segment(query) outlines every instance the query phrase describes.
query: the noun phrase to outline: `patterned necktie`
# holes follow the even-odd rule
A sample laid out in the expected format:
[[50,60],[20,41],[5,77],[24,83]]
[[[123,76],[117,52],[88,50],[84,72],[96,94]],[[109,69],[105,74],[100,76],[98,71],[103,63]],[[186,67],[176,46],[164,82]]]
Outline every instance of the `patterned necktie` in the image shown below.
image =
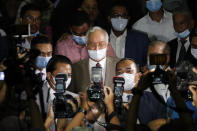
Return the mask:
[[101,65],[102,64],[98,63],[97,62],[96,67],[101,67]]
[[184,46],[187,41],[187,40],[183,41],[180,41],[182,45],[181,44],[181,49],[179,55],[179,57],[177,63],[178,65],[182,63],[184,60],[185,56],[187,52],[186,51],[185,46]]

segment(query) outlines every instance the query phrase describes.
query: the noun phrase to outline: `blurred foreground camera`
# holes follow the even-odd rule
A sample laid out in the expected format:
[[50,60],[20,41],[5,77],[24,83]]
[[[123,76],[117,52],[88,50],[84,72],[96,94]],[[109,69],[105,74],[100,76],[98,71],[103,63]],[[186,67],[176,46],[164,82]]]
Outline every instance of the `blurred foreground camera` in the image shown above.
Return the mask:
[[189,89],[190,88],[188,88],[191,83],[192,85],[192,82],[197,81],[197,74],[193,72],[193,66],[190,62],[186,61],[183,61],[182,63],[177,66],[175,71],[176,71],[177,84],[177,88],[183,97],[187,100],[192,100],[192,94]]
[[[55,116],[55,118],[72,118],[75,114],[78,108],[78,103],[76,99],[71,95],[68,94],[64,95],[65,91],[66,91],[65,86],[66,88],[66,82],[68,78],[67,74],[58,73],[55,78],[56,84],[56,93],[54,93],[55,97],[55,99],[53,101],[53,108]],[[76,110],[72,109],[75,108],[71,105],[75,105],[76,106]]]
[[92,70],[91,79],[93,82],[93,86],[89,88],[88,88],[87,93],[88,99],[91,101],[95,101],[93,102],[98,101],[102,101],[104,99],[103,84],[102,71],[102,67],[92,67]]
[[152,84],[165,84],[166,82],[166,72],[163,70],[162,65],[165,65],[166,64],[167,56],[166,54],[150,54],[150,65],[156,65],[156,69],[155,70],[152,74],[151,76],[152,78]]

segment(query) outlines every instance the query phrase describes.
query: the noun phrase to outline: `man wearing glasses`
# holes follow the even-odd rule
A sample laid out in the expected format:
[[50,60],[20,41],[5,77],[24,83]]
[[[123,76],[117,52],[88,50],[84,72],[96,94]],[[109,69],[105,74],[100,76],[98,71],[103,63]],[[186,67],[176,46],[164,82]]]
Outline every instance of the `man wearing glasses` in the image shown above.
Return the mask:
[[130,58],[136,61],[136,63],[140,65],[140,67],[144,66],[146,62],[146,57],[149,40],[147,35],[133,30],[130,31],[127,29],[129,21],[130,21],[130,17],[128,13],[129,12],[127,6],[125,5],[127,4],[120,1],[121,2],[114,3],[111,9],[110,14],[108,17],[108,20],[111,26],[110,37],[110,42],[113,48],[116,53],[116,56],[120,58]]
[[35,37],[39,34],[41,33],[39,31],[40,27],[40,23],[41,23],[40,19],[41,13],[39,8],[32,4],[28,4],[24,6],[23,6],[22,10],[21,8],[19,23],[21,24],[25,24],[24,25],[30,24],[31,36],[26,39],[24,43],[22,43],[22,47],[27,48],[25,49],[29,49],[31,48],[31,44],[30,44],[33,37]]

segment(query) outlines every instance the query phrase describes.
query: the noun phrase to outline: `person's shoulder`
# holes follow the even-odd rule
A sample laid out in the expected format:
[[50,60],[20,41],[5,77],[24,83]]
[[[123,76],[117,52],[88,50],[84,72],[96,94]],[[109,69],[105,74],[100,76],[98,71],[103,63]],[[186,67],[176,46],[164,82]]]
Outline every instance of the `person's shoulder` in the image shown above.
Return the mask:
[[130,36],[132,35],[144,37],[148,37],[147,33],[145,33],[141,31],[134,29],[132,29],[128,31],[127,35]]
[[87,65],[89,60],[89,58],[85,58],[85,59],[79,61],[73,64],[73,67],[79,67],[77,66]]
[[107,60],[111,61],[116,63],[117,62],[121,59],[116,57],[107,56]]
[[166,43],[170,46],[176,45],[174,44],[178,43],[177,40],[177,38],[174,39]]
[[136,28],[142,25],[147,23],[147,20],[148,14],[147,14],[141,18],[134,23],[133,26],[135,28]]
[[[72,46],[74,42],[71,35],[67,35],[66,38],[60,38],[57,43],[57,45],[71,46]],[[63,36],[62,35],[62,37],[63,37]]]

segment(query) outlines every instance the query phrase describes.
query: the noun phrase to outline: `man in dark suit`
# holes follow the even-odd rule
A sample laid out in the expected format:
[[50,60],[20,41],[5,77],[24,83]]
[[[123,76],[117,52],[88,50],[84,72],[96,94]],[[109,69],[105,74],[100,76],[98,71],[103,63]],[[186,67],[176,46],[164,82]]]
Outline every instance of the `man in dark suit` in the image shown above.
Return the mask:
[[176,34],[177,38],[169,42],[168,43],[168,44],[170,47],[171,52],[170,57],[170,63],[171,67],[174,67],[180,64],[183,60],[187,60],[188,57],[187,57],[191,47],[190,40],[190,32],[192,29],[194,25],[194,20],[193,22],[192,16],[189,10],[180,8],[179,8],[175,10],[173,14],[173,21],[175,32],[175,36]]
[[117,57],[122,58],[130,58],[136,61],[137,65],[138,63],[140,67],[144,66],[146,64],[146,60],[147,52],[149,41],[147,34],[142,33],[138,31],[132,30],[130,30],[126,27],[129,25],[130,17],[128,13],[128,9],[126,5],[125,4],[121,2],[116,2],[118,3],[114,3],[111,9],[110,15],[108,17],[108,21],[109,21],[111,26],[110,37],[110,42],[113,48],[116,53]]
[[92,83],[91,78],[91,72],[92,74],[91,68],[97,66],[102,67],[102,72],[103,84],[106,86],[113,87],[112,79],[115,74],[115,66],[119,59],[117,58],[110,57],[106,57],[106,52],[108,43],[108,34],[102,28],[98,27],[94,27],[88,32],[87,37],[87,46],[89,57],[89,58],[83,60],[78,62],[73,65],[72,78],[72,80],[70,90],[77,93],[83,91],[87,88],[90,83]]

